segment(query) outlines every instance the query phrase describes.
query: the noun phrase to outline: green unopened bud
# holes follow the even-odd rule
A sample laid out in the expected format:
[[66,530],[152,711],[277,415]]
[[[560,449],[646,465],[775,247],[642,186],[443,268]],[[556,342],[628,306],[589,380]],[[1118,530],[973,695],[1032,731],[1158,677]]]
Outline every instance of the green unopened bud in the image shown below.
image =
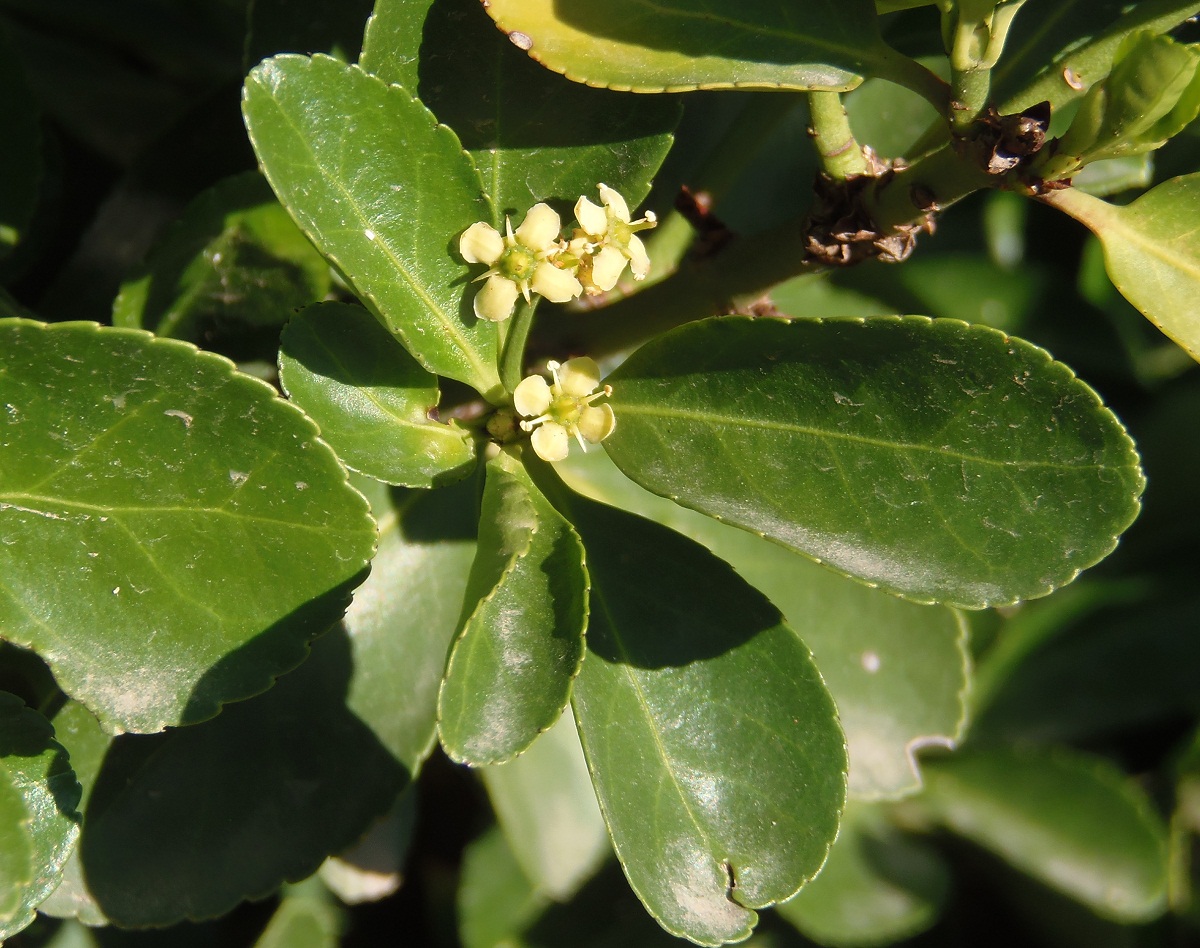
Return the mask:
[[1111,73],[1089,90],[1065,135],[1043,153],[1045,157],[1032,169],[1047,180],[1068,178],[1085,165],[1099,160],[1139,155],[1157,149],[1200,115],[1200,53],[1163,35],[1141,32],[1127,36],[1117,51]]
[[1014,17],[1026,0],[958,0],[943,9],[942,20],[943,39],[954,71],[971,71],[992,68],[998,61]]

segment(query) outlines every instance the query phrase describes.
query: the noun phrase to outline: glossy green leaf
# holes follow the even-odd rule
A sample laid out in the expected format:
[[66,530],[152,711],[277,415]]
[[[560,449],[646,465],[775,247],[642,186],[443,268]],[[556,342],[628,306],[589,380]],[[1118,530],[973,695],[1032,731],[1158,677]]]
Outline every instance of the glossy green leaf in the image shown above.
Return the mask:
[[894,798],[915,792],[921,785],[912,755],[915,749],[930,744],[953,744],[965,722],[969,666],[965,625],[953,610],[914,604],[852,582],[760,537],[729,526],[650,494],[622,475],[600,451],[573,455],[560,469],[573,488],[595,498],[654,519],[710,548],[781,609],[787,622],[810,650],[837,706],[849,753],[848,789],[852,797],[871,799]]
[[[0,941],[14,934],[33,922],[35,910],[60,883],[65,865],[78,837],[80,788],[62,745],[54,740],[54,732],[47,720],[16,697],[0,691],[0,785],[8,784],[18,796],[24,816],[13,822],[14,800],[5,801],[0,791],[0,890],[7,895],[0,897]],[[27,874],[18,870],[26,851],[29,858]]]
[[428,370],[463,382],[494,398],[498,395],[497,327],[474,316],[467,284],[472,274],[457,255],[456,238],[472,223],[493,218],[474,168],[455,137],[406,91],[328,57],[280,56],[258,65],[245,82],[243,112],[258,158],[277,195],[312,241],[348,279],[365,302]]
[[631,0],[616,0],[601,7],[578,4],[566,5],[550,0],[489,0],[485,9],[513,43],[543,65],[578,82],[625,91],[654,92],[714,88],[852,89],[884,54],[872,0],[810,0],[801,7],[760,0],[736,3],[726,0],[646,4]]
[[0,763],[0,923],[5,929],[17,919],[23,917],[24,894],[31,885],[37,871],[31,830],[32,816],[17,785],[17,776]]
[[610,377],[618,428],[603,445],[625,474],[663,496],[764,536],[867,583],[915,600],[976,608],[1045,595],[1106,555],[1136,514],[1143,480],[1131,440],[1092,390],[1042,350],[992,330],[922,317],[786,321],[727,317],[683,326],[643,346]]
[[381,900],[395,893],[404,881],[403,871],[415,828],[417,812],[415,791],[410,787],[401,794],[389,812],[374,824],[367,833],[350,848],[326,860],[319,872],[322,881],[342,902],[351,905]]
[[991,747],[922,762],[927,789],[924,800],[935,815],[952,830],[989,849],[1024,872],[1083,903],[1103,917],[1125,922],[1153,919],[1163,911],[1166,892],[1166,832],[1146,797],[1125,775],[1103,759],[1061,749],[1043,750]]
[[938,918],[950,885],[949,867],[930,846],[893,828],[878,807],[849,806],[844,816],[838,837],[820,874],[791,901],[778,906],[779,913],[808,937],[819,944],[839,948],[868,948],[909,938],[931,927]]
[[488,462],[480,525],[479,550],[468,581],[464,622],[449,655],[438,701],[439,732],[443,746],[451,758],[474,765],[501,763],[526,749],[538,735],[559,721],[584,655],[583,636],[588,620],[588,581],[583,548],[573,529],[535,487],[517,456],[502,452]]
[[[53,719],[56,737],[69,752],[71,765],[83,792],[78,805],[79,812],[85,813],[91,792],[113,738],[105,732],[96,717],[78,702],[68,701]],[[52,917],[77,919],[87,926],[104,926],[109,921],[93,897],[84,879],[79,847],[75,847],[66,862],[61,883],[39,907],[39,911]]]
[[610,853],[607,831],[599,809],[572,715],[569,710],[556,725],[538,739],[524,754],[502,765],[480,769],[499,823],[525,876],[534,883],[538,890],[558,901],[566,901],[595,872],[603,858]]
[[83,323],[42,324],[10,319],[0,327],[0,490],[0,627],[5,637],[46,657],[63,689],[95,711],[110,729],[147,732],[213,717],[223,704],[259,693],[304,658],[309,640],[338,620],[372,553],[375,533],[364,500],[345,483],[345,472],[306,418],[259,381],[236,373],[226,359],[138,331],[106,329]]
[[1119,0],[1056,0],[1053,4],[1034,1],[1016,15],[1001,59],[992,73],[992,94],[1002,113],[1018,112],[1046,99],[1055,110],[1084,94],[1091,85],[1108,74],[1117,48],[1126,35],[1142,29],[1164,34],[1200,9],[1194,0],[1143,0],[1135,5]]
[[1152,156],[1147,153],[1136,156],[1103,160],[1090,163],[1072,177],[1072,186],[1099,198],[1132,189],[1144,189],[1153,183],[1154,171]]
[[643,200],[672,140],[672,131],[680,116],[679,105],[669,97],[631,97],[570,83],[533,63],[509,42],[482,13],[476,0],[438,0],[430,7],[426,0],[381,0],[376,7],[367,32],[361,65],[372,73],[415,92],[440,120],[454,129],[474,159],[501,225],[506,212],[517,221],[534,202],[552,199],[572,207],[581,194],[596,201],[596,184],[602,181],[619,190],[633,209]]
[[1084,223],[1102,241],[1108,274],[1120,292],[1164,333],[1200,361],[1200,318],[1193,303],[1200,284],[1200,229],[1195,225],[1200,216],[1200,173],[1165,181],[1126,206],[1112,205],[1072,188],[1051,193],[1045,200]]
[[699,944],[716,945],[746,938],[756,921],[755,910],[790,897],[819,869],[834,838],[845,793],[846,750],[834,707],[808,652],[769,601],[703,547],[658,524],[579,497],[559,499],[584,539],[593,585],[587,659],[575,687],[573,705],[596,791],[616,850],[634,891],[664,928]]
[[25,240],[36,210],[43,167],[41,116],[8,32],[0,26],[0,139],[6,143],[0,150],[0,258],[4,258]]
[[386,483],[414,487],[438,486],[465,477],[475,466],[475,446],[468,432],[454,424],[442,424],[429,418],[440,398],[436,377],[427,372],[364,308],[331,301],[309,307],[291,320],[282,335],[279,360],[280,382],[288,396],[319,424],[322,436],[349,467]]
[[389,807],[410,775],[345,703],[353,672],[353,655],[348,635],[336,628],[317,640],[307,661],[262,696],[226,707],[215,720],[157,735],[116,737],[106,755],[88,801],[80,847],[83,874],[93,898],[110,920],[124,927],[164,926],[183,919],[216,918],[244,899],[265,897],[283,882],[312,875],[328,854],[343,850]]
[[331,900],[329,894],[315,878],[285,889],[283,898],[264,930],[254,944],[254,948],[336,948],[340,941],[341,913]]
[[361,68],[391,84],[400,85],[414,95],[419,95],[421,49],[424,39],[424,26],[435,0],[376,0],[373,11],[366,25],[359,62]]
[[346,704],[367,725],[396,759],[414,775],[436,744],[436,696],[449,647],[459,623],[467,577],[475,552],[477,490],[472,479],[436,491],[394,490],[358,479],[379,522],[379,548],[369,578],[357,591],[344,620],[353,651],[354,672]]
[[245,173],[227,179],[195,198],[175,225],[150,254],[140,272],[125,281],[113,305],[113,325],[148,329],[158,334],[203,343],[238,326],[261,329],[281,326],[294,311],[327,295],[331,287],[331,269],[276,200],[265,180],[256,173]]

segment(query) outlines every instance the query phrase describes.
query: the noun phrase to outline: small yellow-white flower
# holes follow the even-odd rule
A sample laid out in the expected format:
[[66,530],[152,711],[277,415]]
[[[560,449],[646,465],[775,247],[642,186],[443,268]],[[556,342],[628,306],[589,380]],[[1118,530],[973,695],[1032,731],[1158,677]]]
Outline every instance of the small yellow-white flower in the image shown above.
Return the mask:
[[519,293],[529,303],[531,291],[559,304],[581,295],[582,286],[573,274],[554,265],[552,258],[562,249],[558,240],[561,227],[559,215],[546,204],[540,203],[532,207],[515,233],[507,217],[504,236],[484,221],[473,224],[460,236],[459,251],[467,263],[485,263],[490,269],[477,279],[487,281],[474,299],[474,311],[477,317],[493,321],[501,321],[511,316]]
[[520,423],[524,431],[532,431],[531,440],[534,451],[544,460],[553,462],[564,459],[568,454],[570,437],[575,437],[586,451],[586,443],[598,443],[611,434],[617,423],[610,405],[592,405],[592,401],[612,394],[611,386],[600,387],[600,371],[595,361],[586,357],[572,358],[561,364],[552,361],[547,364],[553,379],[551,384],[539,375],[529,376],[519,383],[514,393],[514,407],[522,416],[534,416]]
[[592,246],[589,279],[585,282],[590,293],[606,292],[614,287],[628,262],[635,280],[643,280],[649,271],[650,262],[643,243],[635,233],[656,226],[656,216],[650,211],[640,220],[632,220],[626,202],[618,192],[604,184],[599,184],[598,189],[603,206],[596,205],[585,197],[580,197],[575,206],[575,213],[582,232]]

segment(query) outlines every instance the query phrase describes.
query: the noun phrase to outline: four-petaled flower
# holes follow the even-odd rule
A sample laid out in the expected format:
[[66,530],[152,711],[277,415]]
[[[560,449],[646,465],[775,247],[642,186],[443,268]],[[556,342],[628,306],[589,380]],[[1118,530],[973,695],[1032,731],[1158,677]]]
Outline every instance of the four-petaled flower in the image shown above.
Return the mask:
[[467,263],[485,263],[490,269],[477,279],[487,281],[474,299],[474,311],[477,317],[493,321],[501,321],[511,317],[519,293],[529,303],[531,290],[554,302],[567,302],[582,293],[582,286],[573,274],[554,265],[550,259],[560,251],[559,237],[561,226],[559,215],[544,203],[534,205],[514,233],[510,220],[506,218],[506,234],[502,235],[488,223],[480,222],[472,225],[460,236],[459,251]]
[[575,240],[586,239],[591,248],[590,266],[584,276],[584,285],[590,294],[609,291],[614,287],[628,262],[635,281],[644,279],[649,270],[650,262],[644,245],[635,232],[655,227],[656,217],[651,211],[640,219],[633,222],[626,202],[618,192],[604,184],[599,184],[598,188],[603,207],[581,196],[575,206],[575,213],[582,230]]
[[600,371],[595,361],[586,357],[577,357],[560,364],[552,361],[547,364],[554,381],[549,383],[539,375],[528,376],[518,384],[513,394],[515,408],[522,416],[534,416],[520,422],[522,429],[532,431],[531,442],[535,453],[544,460],[552,462],[564,459],[568,454],[570,437],[575,437],[586,451],[586,443],[599,443],[615,430],[616,420],[610,405],[592,405],[592,401],[612,394],[611,386],[600,387]]

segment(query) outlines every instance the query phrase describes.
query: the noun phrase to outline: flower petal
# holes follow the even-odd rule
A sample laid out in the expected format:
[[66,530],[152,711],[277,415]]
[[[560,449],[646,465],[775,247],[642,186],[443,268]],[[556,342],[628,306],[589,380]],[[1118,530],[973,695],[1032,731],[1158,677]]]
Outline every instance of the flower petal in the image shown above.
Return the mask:
[[566,458],[569,452],[569,436],[565,427],[553,422],[546,422],[535,430],[531,436],[531,443],[536,454],[544,460],[550,462],[560,461]]
[[616,426],[615,415],[612,408],[607,404],[595,406],[588,406],[583,409],[577,422],[577,429],[584,439],[593,444],[601,442],[612,433]]
[[469,263],[484,263],[490,266],[498,260],[505,248],[503,237],[490,225],[484,222],[477,222],[467,229],[460,237],[459,250],[462,257]]
[[598,188],[602,202],[612,211],[615,217],[624,222],[630,222],[630,213],[624,198],[615,190],[601,183]]
[[489,277],[475,298],[473,307],[476,317],[495,322],[505,320],[511,316],[519,293],[517,284],[497,274]]
[[541,415],[547,411],[550,406],[552,397],[550,386],[542,376],[536,375],[531,375],[522,380],[517,386],[513,393],[514,406],[521,415],[529,417]]
[[608,226],[607,214],[601,206],[595,204],[585,197],[581,196],[575,206],[575,215],[583,231],[593,237],[600,237],[604,235]]
[[558,368],[556,375],[560,390],[564,394],[577,398],[584,398],[599,387],[601,376],[600,370],[596,362],[588,356],[569,359]]
[[577,278],[569,271],[561,269],[549,263],[540,263],[535,270],[530,284],[533,291],[554,303],[562,303],[578,297],[582,292],[582,286]]
[[517,241],[526,247],[538,252],[547,251],[558,238],[561,227],[559,215],[545,203],[538,203],[531,208],[522,223],[517,229],[515,234]]
[[598,288],[604,291],[609,291],[616,285],[626,265],[626,258],[618,249],[612,246],[606,246],[592,258],[592,282]]
[[635,235],[631,235],[627,245],[627,251],[629,256],[631,269],[635,280],[643,280],[650,270],[650,261],[643,243],[640,238]]

